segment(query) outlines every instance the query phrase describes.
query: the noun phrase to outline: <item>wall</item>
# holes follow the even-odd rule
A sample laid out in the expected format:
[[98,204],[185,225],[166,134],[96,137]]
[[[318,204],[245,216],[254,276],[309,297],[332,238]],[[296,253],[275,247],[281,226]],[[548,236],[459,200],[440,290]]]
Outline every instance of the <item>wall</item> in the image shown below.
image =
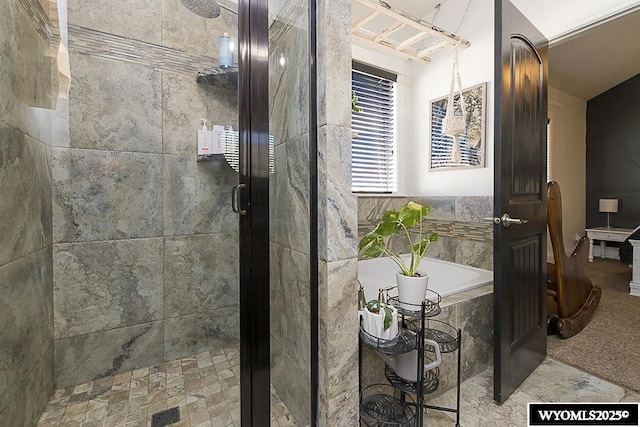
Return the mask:
[[[390,209],[399,210],[410,201],[431,207],[430,214],[425,218],[424,223],[425,231],[438,233],[439,239],[430,245],[426,254],[430,257],[489,270],[493,270],[493,229],[492,224],[483,222],[482,218],[492,216],[493,198],[488,196],[434,197],[370,197],[360,196],[358,200],[358,233],[360,238],[374,229],[385,212]],[[390,240],[390,247],[395,251],[402,253],[408,253],[409,249],[406,240],[403,236],[393,236]]]
[[[293,2],[286,2],[280,10],[271,10],[270,29],[271,40],[269,61],[270,71],[270,134],[274,136],[274,171],[270,177],[270,274],[271,382],[279,397],[289,410],[298,425],[309,425],[311,420],[311,369],[310,228],[309,119],[309,91],[308,6],[301,4],[292,8]],[[282,55],[286,60],[284,66],[279,63]]]
[[[429,143],[430,101],[448,94],[451,75],[451,49],[445,49],[432,55],[430,64],[379,53],[373,50],[354,45],[352,51],[353,58],[398,74],[397,91],[397,103],[398,107],[397,128],[399,167],[399,188],[397,194],[410,197],[398,198],[383,196],[359,196],[358,203],[359,235],[371,231],[384,211],[389,208],[399,209],[409,200],[417,199],[434,207],[427,221],[430,227],[440,235],[440,241],[429,250],[430,256],[492,270],[492,238],[491,227],[481,223],[482,217],[492,216],[493,190],[493,86],[493,9],[481,4],[472,3],[460,33],[463,37],[471,42],[471,47],[459,50],[459,62],[463,87],[468,87],[487,81],[486,132],[487,150],[485,154],[487,168],[429,172]],[[442,7],[435,24],[454,29],[460,21],[462,10],[457,7]],[[469,226],[478,230],[478,235],[469,239],[465,231]]]
[[[472,47],[459,50],[459,65],[463,89],[487,81],[486,123],[485,128],[487,145],[485,154],[487,167],[455,171],[443,171],[429,172],[428,167],[429,145],[430,101],[449,94],[451,70],[451,49],[443,49],[431,57],[431,63],[425,64],[410,60],[408,77],[411,81],[410,106],[409,110],[411,115],[410,128],[407,140],[402,142],[399,150],[402,180],[405,184],[402,194],[413,195],[444,196],[493,196],[493,127],[494,31],[493,27],[494,9],[481,2],[472,2],[465,21],[459,33],[464,38],[470,41]],[[443,6],[441,14],[434,25],[449,24],[445,28],[455,28],[461,17],[462,9]]]
[[[237,126],[237,91],[196,84],[197,71],[217,63],[217,39],[222,32],[237,33],[236,16],[225,11],[216,20],[205,20],[189,12],[176,0],[133,2],[68,1],[68,15],[72,81],[66,116],[60,120],[62,130],[53,147],[53,254],[56,382],[62,387],[235,343],[238,337],[238,254],[237,217],[230,209],[230,191],[238,176],[222,159],[197,164],[195,138],[201,117],[220,124]],[[64,133],[64,122],[68,120],[68,133]]]
[[561,38],[588,26],[595,25],[610,16],[614,16],[639,5],[636,0],[616,0],[612,1],[592,0],[572,0],[561,2],[550,0],[541,0],[533,3],[528,0],[512,0],[512,2],[549,40]]
[[[562,191],[563,213],[563,234],[565,247],[570,251],[576,243],[576,234],[581,235],[585,234],[585,210],[586,190],[585,186],[586,168],[586,102],[580,99],[553,87],[549,87],[549,115],[551,128],[550,145],[550,179],[559,182]],[[548,243],[548,251],[551,252],[551,245]]]
[[637,119],[640,113],[640,75],[637,75],[587,102],[586,135],[586,225],[591,228],[606,225],[606,213],[599,213],[599,198],[619,198],[619,212],[610,215],[612,227],[634,228],[640,225],[640,176],[637,171],[640,160],[640,150],[636,141],[640,133],[640,124]]
[[[493,195],[493,62],[493,8],[480,4],[472,3],[460,33],[463,37],[471,42],[471,47],[459,50],[459,63],[463,88],[487,81],[486,125],[485,123],[487,145],[485,154],[487,168],[429,172],[430,100],[449,94],[451,71],[451,49],[444,49],[432,55],[430,64],[408,60],[354,45],[352,49],[352,58],[398,74],[397,91],[397,131],[399,167],[398,174],[398,195],[461,196]],[[448,6],[443,6],[435,24],[454,29],[460,20],[462,9]]]
[[0,119],[0,234],[2,242],[0,246],[0,353],[0,425],[35,425],[53,390],[53,307],[51,196],[51,133],[53,90],[56,72],[52,68],[53,64],[49,51],[57,42],[45,32],[45,23],[58,20],[55,7],[47,2],[14,0],[0,2]]

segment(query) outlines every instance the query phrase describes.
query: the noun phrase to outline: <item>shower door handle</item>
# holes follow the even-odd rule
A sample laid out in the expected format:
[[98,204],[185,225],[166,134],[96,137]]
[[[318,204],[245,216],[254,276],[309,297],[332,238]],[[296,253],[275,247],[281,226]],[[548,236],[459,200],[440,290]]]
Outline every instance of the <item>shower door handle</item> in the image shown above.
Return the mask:
[[240,200],[241,190],[246,188],[246,184],[239,184],[233,187],[231,196],[233,197],[231,202],[233,211],[242,215],[246,215],[247,211],[240,208],[241,204]]

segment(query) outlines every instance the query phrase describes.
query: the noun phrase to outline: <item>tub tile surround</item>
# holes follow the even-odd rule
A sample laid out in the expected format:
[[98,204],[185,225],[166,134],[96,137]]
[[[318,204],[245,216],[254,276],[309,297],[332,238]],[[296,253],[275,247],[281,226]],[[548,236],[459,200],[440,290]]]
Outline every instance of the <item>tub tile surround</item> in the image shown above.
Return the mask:
[[[430,214],[424,219],[424,229],[430,232],[437,232],[439,236],[439,241],[431,245],[427,251],[427,256],[466,265],[489,270],[493,270],[493,235],[492,224],[482,222],[482,218],[492,216],[493,197],[489,196],[441,197],[400,197],[378,196],[358,196],[358,234],[359,238],[374,229],[382,215],[389,209],[399,210],[410,201],[431,207]],[[392,236],[390,240],[390,246],[393,250],[403,252],[407,251],[406,240],[403,236]]]
[[462,329],[462,378],[466,379],[478,374],[493,364],[493,286],[489,285],[482,288],[484,290],[482,294],[475,298],[473,298],[456,305],[456,327]]

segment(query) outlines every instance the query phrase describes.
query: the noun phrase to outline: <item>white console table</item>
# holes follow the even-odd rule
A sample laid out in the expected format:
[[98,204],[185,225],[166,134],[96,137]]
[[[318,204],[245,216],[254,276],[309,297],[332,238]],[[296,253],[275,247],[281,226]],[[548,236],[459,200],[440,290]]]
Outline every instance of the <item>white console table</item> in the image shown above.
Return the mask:
[[640,296],[640,240],[629,240],[633,247],[633,256],[632,279],[629,284],[630,288],[630,295],[636,296]]
[[593,240],[600,240],[601,253],[601,257],[605,258],[606,250],[606,241],[615,242],[623,242],[631,235],[634,229],[598,227],[594,228],[586,229],[587,235],[590,241],[589,248],[589,261],[593,263]]

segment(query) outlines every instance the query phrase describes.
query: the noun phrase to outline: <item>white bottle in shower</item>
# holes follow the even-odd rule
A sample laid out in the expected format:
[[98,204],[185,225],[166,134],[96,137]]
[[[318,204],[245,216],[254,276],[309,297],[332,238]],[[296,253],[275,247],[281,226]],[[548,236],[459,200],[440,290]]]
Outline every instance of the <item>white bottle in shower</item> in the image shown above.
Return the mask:
[[198,145],[197,154],[200,156],[207,156],[212,154],[213,148],[213,137],[212,132],[208,130],[207,126],[207,122],[205,119],[201,119],[202,125],[202,129],[198,131]]
[[231,37],[225,31],[219,40],[219,67],[222,69],[227,69],[232,67],[233,63],[233,57]]

